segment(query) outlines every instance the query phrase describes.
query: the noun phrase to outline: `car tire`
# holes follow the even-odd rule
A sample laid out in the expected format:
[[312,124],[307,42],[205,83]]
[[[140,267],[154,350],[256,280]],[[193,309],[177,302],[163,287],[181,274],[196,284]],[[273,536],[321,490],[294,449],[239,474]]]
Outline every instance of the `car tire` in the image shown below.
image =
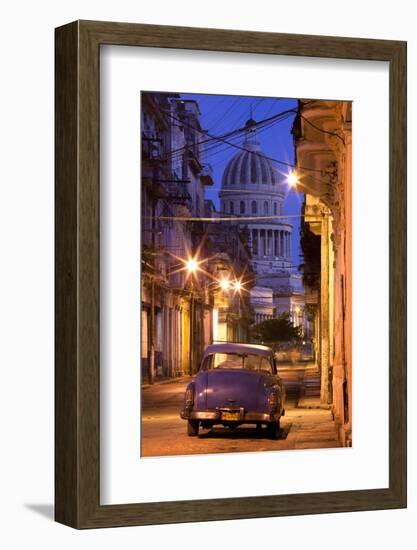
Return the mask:
[[198,436],[199,430],[199,421],[192,420],[188,420],[187,425],[187,435],[190,436]]
[[280,423],[279,421],[277,422],[272,422],[267,425],[267,434],[270,439],[278,439],[280,434]]

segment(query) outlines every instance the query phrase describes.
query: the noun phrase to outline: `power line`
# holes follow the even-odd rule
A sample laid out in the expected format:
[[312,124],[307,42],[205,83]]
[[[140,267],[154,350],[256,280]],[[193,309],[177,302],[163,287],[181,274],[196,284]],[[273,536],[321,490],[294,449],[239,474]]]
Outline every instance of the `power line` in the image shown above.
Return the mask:
[[[303,214],[293,214],[289,215],[282,215],[260,216],[243,216],[213,217],[197,217],[175,216],[159,216],[158,220],[166,221],[173,220],[171,221],[206,222],[217,223],[227,221],[240,222],[249,221],[276,220],[283,220],[293,218],[298,218],[309,217],[309,215]],[[323,217],[330,215],[329,213],[322,212],[321,215]],[[151,215],[144,218],[147,219],[152,219]]]
[[[223,121],[224,122],[226,115],[231,113],[238,104],[241,99],[242,98],[238,96],[232,103],[232,104],[228,106],[222,115],[216,119],[216,121],[209,127],[210,131],[212,131],[217,125]],[[222,124],[220,124],[221,128]]]
[[[230,146],[227,144],[219,143],[215,143],[210,145],[208,149],[204,149],[204,158],[209,157],[210,159],[216,155],[225,152],[226,150],[230,150]],[[272,121],[262,126],[258,133],[259,134],[263,133],[263,132],[271,130],[276,124],[285,120],[291,115],[289,113],[278,120]],[[241,136],[236,135],[230,139],[235,139]],[[211,159],[210,162],[212,164]]]
[[[225,144],[235,146],[224,139],[226,138],[230,138],[242,133],[246,130],[246,126],[235,129],[220,136],[214,136],[205,131],[201,131],[168,112],[165,112],[169,117],[187,126],[200,134],[209,136],[209,139],[205,139],[197,142],[193,145],[200,145],[214,141],[221,141]],[[256,123],[257,128],[262,128],[266,124],[289,114],[297,112],[297,109],[292,108],[278,113],[270,117],[264,119]],[[185,151],[188,147],[188,145],[186,145],[170,152],[170,157],[177,153]]]
[[[260,153],[256,151],[251,151],[242,146],[232,143],[221,137],[212,136],[207,133],[211,139],[216,139],[220,141],[237,149],[251,153],[261,158],[292,168],[298,168],[299,170],[322,173],[322,170],[318,169],[297,166],[296,164],[289,163]],[[203,133],[194,127],[181,120],[170,113],[165,113],[172,119],[186,125],[190,128],[199,133]],[[292,109],[286,112],[296,112],[296,110]]]
[[300,117],[307,123],[315,129],[325,134],[326,134],[337,137],[341,140],[345,146],[345,142],[342,136],[334,132],[328,131],[321,128],[316,125],[308,119],[301,113],[300,112]]
[[226,101],[228,100],[230,96],[220,96],[221,98],[214,106],[211,110],[205,113],[202,113],[201,118],[205,118],[206,117],[210,114],[212,114],[219,110],[220,106]]

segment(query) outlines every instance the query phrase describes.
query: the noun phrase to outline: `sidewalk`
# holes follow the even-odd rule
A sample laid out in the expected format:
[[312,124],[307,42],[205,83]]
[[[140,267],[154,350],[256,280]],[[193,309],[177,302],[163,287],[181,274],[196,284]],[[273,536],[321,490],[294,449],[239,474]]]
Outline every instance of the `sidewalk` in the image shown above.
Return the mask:
[[332,405],[328,404],[323,404],[320,402],[320,398],[319,396],[315,397],[311,397],[308,396],[304,397],[300,397],[297,404],[296,408],[313,409],[317,409],[330,410]]
[[185,376],[173,377],[155,380],[153,384],[147,383],[142,383],[141,385],[141,389],[147,389],[155,386],[168,384],[175,383],[179,383],[191,381],[192,377],[188,375]]

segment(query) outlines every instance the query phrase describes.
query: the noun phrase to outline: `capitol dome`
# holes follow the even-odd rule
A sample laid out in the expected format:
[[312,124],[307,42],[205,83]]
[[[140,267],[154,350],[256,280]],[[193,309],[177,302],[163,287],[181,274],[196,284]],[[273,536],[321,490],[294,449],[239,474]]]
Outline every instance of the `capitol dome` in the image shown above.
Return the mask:
[[256,122],[251,118],[246,122],[243,142],[240,149],[226,165],[223,175],[221,189],[219,193],[221,213],[224,216],[235,216],[236,223],[246,226],[249,236],[249,246],[251,250],[254,270],[257,277],[262,276],[262,286],[268,286],[273,288],[278,284],[276,276],[291,266],[291,236],[293,227],[284,217],[283,208],[284,196],[277,171],[272,161],[263,154],[259,142]]
[[242,185],[247,186],[258,185],[275,186],[274,192],[278,191],[278,174],[271,161],[262,154],[257,134],[256,123],[253,119],[249,119],[246,123],[245,128],[245,136],[242,147],[243,150],[239,151],[228,163],[223,174],[222,188],[235,185]]

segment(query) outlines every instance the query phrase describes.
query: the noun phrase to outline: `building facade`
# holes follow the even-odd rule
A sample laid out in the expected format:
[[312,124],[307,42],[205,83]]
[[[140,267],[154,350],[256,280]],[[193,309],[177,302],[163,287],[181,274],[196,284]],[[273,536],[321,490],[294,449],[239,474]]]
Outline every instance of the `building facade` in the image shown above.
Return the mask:
[[[205,215],[207,219],[211,218],[214,222],[206,224],[205,241],[206,250],[209,258],[208,267],[213,280],[214,307],[213,312],[213,340],[219,342],[249,342],[249,328],[252,321],[252,310],[250,306],[249,293],[253,283],[252,259],[246,228],[230,223],[221,213],[216,211],[214,203],[210,201],[206,201]],[[242,287],[238,290],[234,284],[238,281]]]
[[[309,232],[318,239],[320,262],[309,272],[311,283],[307,292],[308,304],[314,316],[316,352],[321,373],[321,400],[323,404],[331,404],[335,418],[339,426],[341,440],[347,447],[352,441],[352,292],[351,288],[352,278],[352,112],[351,101],[300,101],[298,115],[293,126],[299,179],[298,189],[305,193],[304,222]],[[313,274],[318,268],[320,277],[315,280]]]
[[[250,253],[243,230],[220,223],[208,223],[206,219],[219,217],[213,204],[205,200],[205,188],[213,184],[212,168],[204,160],[205,131],[200,124],[200,111],[196,101],[182,99],[178,94],[142,93],[141,128],[142,145],[141,180],[141,342],[142,380],[152,382],[156,379],[196,373],[205,347],[215,339],[247,341],[250,315],[246,297],[235,290],[233,284],[250,265]],[[192,271],[188,267],[192,258],[199,267]],[[227,279],[231,286],[223,289],[219,282]]]
[[207,290],[207,278],[202,271],[190,278],[183,266],[186,259],[195,255],[197,250],[204,255],[199,244],[203,230],[201,224],[188,222],[187,218],[199,217],[204,207],[204,187],[213,183],[209,166],[203,163],[203,151],[199,144],[202,131],[199,122],[199,112],[197,103],[183,101],[178,95],[143,93],[141,129],[142,133],[141,240],[142,253],[141,290],[141,339],[142,379],[151,381],[158,378],[194,373],[204,347],[212,340],[212,296]]

